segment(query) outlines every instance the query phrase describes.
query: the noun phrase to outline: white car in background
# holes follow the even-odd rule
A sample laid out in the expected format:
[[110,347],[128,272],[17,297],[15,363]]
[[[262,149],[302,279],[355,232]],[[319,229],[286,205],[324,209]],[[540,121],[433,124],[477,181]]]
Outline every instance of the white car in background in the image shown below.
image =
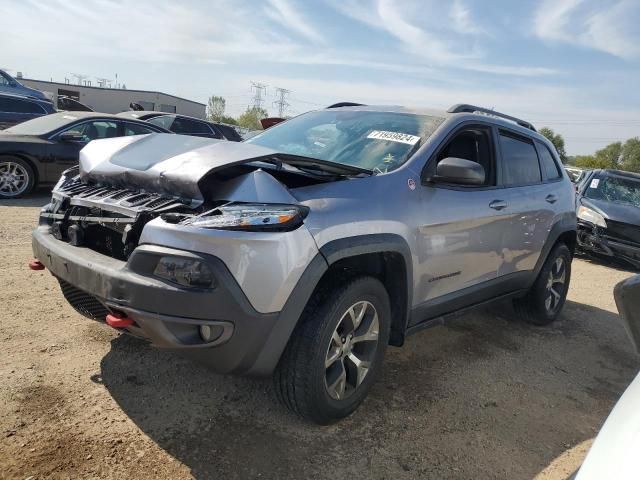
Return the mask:
[[[629,386],[610,414],[595,440],[582,466],[574,476],[573,480],[636,480],[640,478],[640,373]],[[640,353],[640,274],[622,281],[615,287],[614,292],[617,306],[636,351]]]

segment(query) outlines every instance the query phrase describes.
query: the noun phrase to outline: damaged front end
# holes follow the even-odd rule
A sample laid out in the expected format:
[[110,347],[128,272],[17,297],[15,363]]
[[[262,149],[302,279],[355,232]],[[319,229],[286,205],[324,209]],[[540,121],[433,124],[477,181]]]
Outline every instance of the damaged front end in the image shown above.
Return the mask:
[[79,247],[86,247],[113,258],[127,260],[138,244],[145,224],[160,216],[166,223],[205,228],[263,231],[287,231],[300,226],[308,211],[290,193],[289,188],[337,180],[339,175],[305,171],[282,164],[276,153],[262,147],[226,142],[218,142],[196,138],[180,138],[174,135],[152,135],[134,140],[124,139],[92,142],[81,153],[79,166],[66,171],[53,190],[51,202],[42,209],[39,223],[49,225],[54,238]]
[[[291,194],[296,188],[342,180],[360,171],[329,164],[317,167],[315,159],[283,159],[270,149],[242,144],[189,138],[176,135],[154,135],[132,139],[115,139],[91,142],[80,154],[80,165],[66,171],[53,190],[51,201],[41,211],[39,226],[33,233],[34,269],[47,268],[59,282],[65,298],[80,314],[151,342],[155,346],[179,350],[221,372],[256,372],[272,368],[277,358],[254,365],[272,328],[279,321],[283,307],[307,265],[318,255],[317,245],[304,223],[309,210]],[[284,163],[289,160],[297,166]]]

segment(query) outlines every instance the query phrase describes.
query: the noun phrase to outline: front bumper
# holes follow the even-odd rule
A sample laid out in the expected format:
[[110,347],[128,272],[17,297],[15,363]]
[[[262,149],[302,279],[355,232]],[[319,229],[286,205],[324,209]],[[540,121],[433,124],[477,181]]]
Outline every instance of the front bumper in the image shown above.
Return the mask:
[[[33,232],[33,249],[35,256],[60,282],[66,297],[75,308],[87,316],[103,321],[99,314],[112,312],[123,313],[135,321],[135,325],[123,329],[128,333],[148,340],[155,346],[176,350],[220,373],[267,374],[274,368],[281,352],[269,343],[275,331],[280,331],[279,324],[283,320],[281,313],[258,313],[251,305],[232,275],[221,260],[214,256],[151,245],[142,245],[136,248],[127,262],[120,261],[86,248],[76,247],[55,238],[50,232],[50,226],[42,225]],[[204,290],[180,287],[151,275],[161,256],[174,256],[200,259],[209,265],[216,279],[216,288]],[[217,335],[209,342],[204,342],[199,335],[199,326],[208,324]]]
[[618,258],[626,261],[636,267],[640,267],[640,245],[633,244],[607,235],[606,228],[599,227],[583,221],[579,221],[577,236],[578,245],[582,250],[609,257]]

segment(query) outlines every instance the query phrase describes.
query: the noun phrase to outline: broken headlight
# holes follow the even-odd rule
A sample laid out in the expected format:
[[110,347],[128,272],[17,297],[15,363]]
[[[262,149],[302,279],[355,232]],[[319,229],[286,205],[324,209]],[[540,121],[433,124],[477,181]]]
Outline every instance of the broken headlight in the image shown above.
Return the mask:
[[295,229],[301,225],[307,211],[301,207],[293,205],[271,204],[227,204],[207,213],[189,219],[183,223],[186,225],[203,228],[257,231],[274,230],[279,231]]
[[589,208],[584,206],[580,206],[577,213],[577,218],[604,228],[608,227],[607,226],[605,218],[599,213]]
[[214,288],[214,276],[212,271],[208,265],[201,260],[184,258],[167,256],[160,259],[154,270],[154,275],[160,278],[164,279],[182,286],[198,288]]

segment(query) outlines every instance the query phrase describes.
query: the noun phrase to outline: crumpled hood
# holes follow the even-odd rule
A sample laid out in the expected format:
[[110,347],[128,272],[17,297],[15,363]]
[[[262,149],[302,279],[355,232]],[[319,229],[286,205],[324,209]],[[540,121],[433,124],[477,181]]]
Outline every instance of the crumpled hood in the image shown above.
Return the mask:
[[198,182],[207,175],[220,169],[273,156],[276,152],[267,148],[249,144],[216,140],[204,138],[171,134],[150,134],[92,141],[80,152],[80,176],[83,181],[96,182],[113,186],[165,194],[201,202],[203,198]]
[[640,226],[640,208],[630,205],[583,197],[581,200],[582,204],[596,211],[601,214],[607,219],[623,223],[631,224]]

